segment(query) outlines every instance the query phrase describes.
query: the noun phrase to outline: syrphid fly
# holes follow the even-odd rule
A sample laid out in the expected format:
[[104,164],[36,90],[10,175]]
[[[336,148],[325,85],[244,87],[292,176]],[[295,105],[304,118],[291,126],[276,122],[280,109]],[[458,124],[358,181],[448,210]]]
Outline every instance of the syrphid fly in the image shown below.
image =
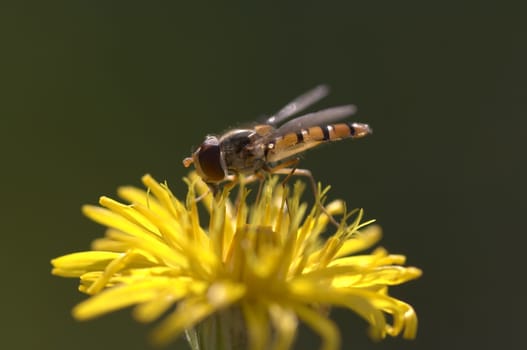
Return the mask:
[[255,124],[250,128],[240,128],[230,130],[221,135],[208,135],[200,146],[194,151],[190,157],[184,159],[183,163],[186,168],[194,164],[198,175],[208,184],[214,188],[221,182],[229,180],[235,180],[238,175],[251,175],[265,173],[273,173],[277,170],[295,166],[299,160],[298,155],[303,152],[320,144],[350,138],[354,139],[363,137],[372,133],[371,128],[366,124],[354,122],[346,122],[334,123],[356,113],[356,108],[353,104],[329,108],[297,117],[279,126],[283,122],[326,96],[330,90],[324,85],[320,85],[298,97],[261,124]]
[[355,122],[337,122],[356,113],[356,105],[346,105],[324,109],[319,111],[299,116],[284,123],[288,119],[325,97],[329,92],[329,88],[324,85],[320,85],[298,97],[262,123],[255,123],[252,127],[232,129],[221,135],[208,135],[200,146],[188,157],[183,160],[184,167],[188,167],[193,163],[198,174],[204,182],[208,184],[212,191],[216,192],[220,183],[226,181],[237,182],[239,175],[254,176],[261,179],[266,173],[293,174],[308,176],[316,192],[315,182],[309,170],[296,168],[300,153],[324,143],[350,138],[355,139],[365,137],[373,132],[367,124]]

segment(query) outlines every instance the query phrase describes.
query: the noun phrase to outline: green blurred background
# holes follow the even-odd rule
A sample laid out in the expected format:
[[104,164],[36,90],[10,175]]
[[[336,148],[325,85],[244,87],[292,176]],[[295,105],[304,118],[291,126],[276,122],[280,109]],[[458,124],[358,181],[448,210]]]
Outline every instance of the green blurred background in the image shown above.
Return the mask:
[[[350,206],[365,208],[367,217],[378,219],[386,234],[381,244],[392,252],[407,254],[409,264],[423,268],[423,278],[391,291],[414,306],[421,322],[417,340],[388,339],[375,345],[367,338],[365,324],[349,311],[336,310],[333,314],[342,330],[344,349],[407,349],[526,348],[522,332],[525,326],[525,275],[521,241],[525,235],[525,141],[527,102],[527,34],[524,11],[513,3],[493,1],[239,1],[235,2],[125,1],[3,1],[0,7],[0,102],[3,198],[2,205],[2,349],[149,349],[146,338],[151,327],[134,323],[128,309],[91,322],[77,323],[70,316],[70,308],[85,297],[76,291],[77,281],[50,276],[50,258],[88,248],[91,240],[102,235],[103,229],[80,216],[80,205],[96,202],[100,194],[114,195],[119,184],[140,185],[140,177],[147,172],[170,183],[177,194],[185,193],[180,180],[186,173],[180,162],[207,135],[276,111],[295,96],[320,83],[331,84],[333,93],[317,107],[354,103],[360,107],[356,120],[372,124],[374,136],[355,142],[342,142],[310,151],[302,162],[320,181],[333,185],[332,196],[346,199]],[[318,337],[303,329],[297,349],[317,349]],[[186,349],[180,341],[170,348]]]

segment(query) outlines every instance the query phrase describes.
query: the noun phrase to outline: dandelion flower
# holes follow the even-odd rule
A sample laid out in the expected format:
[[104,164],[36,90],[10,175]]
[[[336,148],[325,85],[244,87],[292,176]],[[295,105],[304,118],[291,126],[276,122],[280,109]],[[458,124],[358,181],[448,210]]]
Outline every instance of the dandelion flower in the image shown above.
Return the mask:
[[[310,208],[300,200],[303,186],[300,181],[291,189],[278,185],[276,179],[266,181],[259,199],[251,205],[247,191],[241,185],[236,202],[232,203],[226,190],[214,199],[196,175],[192,174],[187,178],[188,194],[185,202],[178,200],[165,184],[160,184],[147,174],[142,180],[147,190],[124,186],[117,192],[128,204],[124,204],[104,196],[100,198],[100,206],[83,206],[84,215],[108,228],[105,237],[94,241],[91,251],[73,253],[52,260],[54,275],[80,278],[79,290],[91,296],[73,309],[74,318],[85,320],[133,305],[133,315],[138,321],[147,322],[162,319],[151,335],[155,342],[165,344],[184,333],[193,349],[289,349],[294,341],[299,322],[303,322],[321,336],[322,350],[337,350],[341,345],[337,326],[327,315],[331,307],[346,308],[356,313],[369,323],[369,334],[374,340],[401,334],[405,338],[415,338],[418,318],[410,305],[389,295],[388,288],[418,277],[422,273],[418,268],[404,266],[405,256],[392,255],[380,247],[367,254],[356,254],[373,246],[381,237],[380,227],[362,221],[363,212],[357,209],[347,214],[343,201],[334,201],[326,206],[326,212],[332,215],[342,215],[342,223],[330,237],[325,232],[335,228],[329,225],[328,215],[317,206]],[[209,223],[203,225],[204,216]],[[203,200],[195,201],[200,194]]]

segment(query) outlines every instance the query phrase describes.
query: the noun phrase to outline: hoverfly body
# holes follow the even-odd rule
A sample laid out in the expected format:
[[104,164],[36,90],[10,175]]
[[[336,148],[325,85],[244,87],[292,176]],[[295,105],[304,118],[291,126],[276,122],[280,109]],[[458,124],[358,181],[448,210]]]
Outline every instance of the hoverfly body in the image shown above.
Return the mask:
[[193,163],[197,173],[213,192],[217,192],[220,183],[226,181],[237,182],[240,175],[253,176],[261,179],[265,173],[285,174],[289,177],[294,174],[306,176],[310,178],[316,196],[316,185],[310,171],[306,169],[296,169],[300,153],[324,143],[350,138],[355,139],[365,137],[373,132],[367,124],[353,122],[339,121],[356,113],[356,105],[346,105],[324,109],[319,111],[299,116],[284,123],[283,122],[325,97],[329,92],[329,88],[324,85],[320,85],[296,98],[264,122],[249,128],[242,128],[230,130],[220,136],[208,135],[200,146],[188,157],[183,160],[184,167],[188,167]]

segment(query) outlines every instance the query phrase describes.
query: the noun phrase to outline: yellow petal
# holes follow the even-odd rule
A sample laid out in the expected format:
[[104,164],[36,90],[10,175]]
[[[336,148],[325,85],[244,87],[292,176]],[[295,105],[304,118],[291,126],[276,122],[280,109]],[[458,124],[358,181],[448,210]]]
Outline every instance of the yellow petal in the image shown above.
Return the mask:
[[183,279],[179,279],[181,283],[172,283],[169,288],[161,291],[157,297],[136,306],[133,313],[136,319],[142,322],[150,322],[160,317],[177,301],[185,296],[189,293],[195,294],[199,288],[199,293],[202,293],[205,289],[206,285],[198,281],[187,282]]
[[108,197],[102,196],[99,201],[102,206],[107,208],[113,212],[121,216],[130,222],[135,224],[142,228],[148,232],[153,233],[158,236],[160,235],[159,231],[157,227],[134,208],[134,205],[126,205],[118,202]]
[[143,184],[153,193],[159,202],[174,218],[179,219],[181,210],[184,212],[182,203],[177,200],[167,189],[157,182],[154,178],[148,174],[144,176],[143,175],[142,180]]
[[206,298],[200,296],[187,299],[179,303],[175,311],[165,318],[160,325],[156,328],[152,334],[152,339],[156,344],[163,345],[176,338],[186,329],[194,327],[198,323],[216,311],[214,307],[207,302]]
[[151,194],[141,189],[136,188],[131,186],[123,186],[118,189],[118,195],[122,198],[126,200],[127,202],[141,205],[147,207],[159,215],[164,217],[168,219],[174,219],[170,212]]
[[160,291],[173,286],[178,283],[172,279],[164,277],[156,278],[152,277],[144,281],[128,285],[120,285],[106,290],[97,295],[93,296],[75,307],[72,314],[78,319],[84,320],[96,317],[106,313],[139,303],[145,302],[157,297]]
[[95,270],[104,270],[109,263],[115,259],[121,257],[122,253],[107,252],[101,251],[90,251],[86,252],[81,252],[65,255],[50,261],[54,267],[52,271],[53,274],[65,277],[78,277],[88,272]]
[[249,340],[250,349],[255,350],[264,350],[268,348],[268,343],[270,336],[269,321],[266,308],[257,301],[245,302],[242,305],[242,309],[246,323]]
[[208,246],[208,237],[204,238],[200,241],[204,243],[192,241],[180,225],[175,220],[164,220],[146,207],[141,206],[137,206],[137,210],[143,214],[157,226],[165,239],[164,243],[169,245],[189,259],[195,258],[195,262],[194,267],[201,270],[207,266],[216,265],[218,262],[217,256],[207,249],[203,249]]
[[229,281],[220,281],[212,284],[208,289],[206,295],[208,300],[210,304],[216,308],[222,308],[241,298],[246,292],[246,287],[242,284],[237,283],[233,283]]
[[308,281],[314,284],[325,283],[334,278],[353,275],[360,274],[366,269],[360,266],[332,266],[304,273],[290,282],[295,283],[302,281]]
[[337,326],[330,320],[307,306],[303,304],[296,304],[292,306],[298,317],[317,333],[319,334],[322,339],[322,345],[321,350],[337,350],[340,346],[340,337]]
[[87,205],[82,207],[83,213],[88,217],[94,221],[100,224],[117,230],[128,234],[134,236],[144,238],[152,238],[157,236],[157,234],[150,232],[137,224],[134,224],[124,217],[107,209],[95,206]]
[[129,243],[117,241],[104,237],[103,238],[99,238],[92,241],[91,246],[93,251],[101,251],[120,252],[124,252],[131,248],[132,248]]
[[373,253],[365,255],[356,255],[347,257],[343,257],[335,259],[327,266],[356,266],[371,267],[391,265],[401,265],[405,263],[406,259],[405,255],[396,255],[390,254],[389,256],[387,251],[381,248],[377,248]]
[[393,320],[393,324],[385,327],[387,333],[392,336],[396,336],[403,331],[403,337],[407,339],[414,339],[417,331],[417,317],[412,307],[409,305],[401,301],[384,294],[369,292],[364,292],[370,294],[371,303],[377,308],[382,310],[387,313],[392,315]]
[[213,196],[211,191],[209,187],[202,181],[201,177],[199,177],[195,171],[189,173],[188,178],[190,183],[195,187],[197,191],[196,191],[204,206],[210,214],[212,210],[213,206]]
[[421,274],[421,270],[413,267],[391,266],[381,266],[383,267],[378,267],[373,270],[368,272],[360,282],[360,286],[366,287],[372,285],[384,285],[388,286],[393,285],[398,285],[413,279],[418,278]]
[[378,296],[376,292],[372,292],[356,288],[346,289],[339,289],[331,288],[324,284],[315,285],[307,283],[295,283],[290,290],[297,301],[302,301],[305,303],[317,303],[331,305],[336,305],[346,307],[358,314],[370,324],[370,334],[373,338],[377,339],[384,338],[386,331],[386,321],[381,309],[375,306],[374,302]]
[[230,305],[242,297],[245,292],[245,287],[238,284],[227,282],[216,282],[208,288],[206,292],[195,297],[191,297],[179,303],[175,311],[167,317],[155,331],[153,335],[153,340],[157,343],[164,344],[178,336],[184,329],[190,328],[211,314]]
[[188,257],[184,252],[178,251],[167,245],[162,241],[153,237],[144,236],[142,237],[135,237],[116,230],[108,230],[107,232],[108,238],[118,241],[125,242],[135,249],[142,251],[149,252],[168,266],[172,266],[180,268],[188,268]]
[[276,303],[274,303],[268,306],[269,313],[275,335],[275,341],[272,347],[275,350],[287,350],[292,347],[296,334],[298,323],[298,319],[294,311],[294,310],[284,308]]
[[335,257],[339,257],[348,255],[353,254],[366,249],[372,246],[380,240],[382,236],[382,231],[379,225],[370,225],[351,237],[346,241],[343,244],[337,253]]
[[93,294],[97,293],[105,287],[107,283],[114,274],[123,269],[138,255],[132,250],[131,250],[126,253],[121,255],[117,258],[113,260],[106,266],[104,271],[102,275],[88,288],[87,293],[89,294]]

